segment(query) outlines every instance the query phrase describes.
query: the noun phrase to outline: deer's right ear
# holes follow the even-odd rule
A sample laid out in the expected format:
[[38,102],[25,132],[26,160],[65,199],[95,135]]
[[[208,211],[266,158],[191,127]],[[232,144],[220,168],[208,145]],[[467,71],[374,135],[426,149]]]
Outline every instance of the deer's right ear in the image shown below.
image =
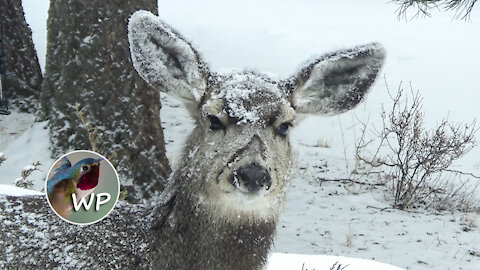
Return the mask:
[[161,91],[176,95],[186,99],[199,102],[205,91],[208,74],[207,65],[202,61],[198,52],[194,50],[190,43],[169,26],[152,13],[142,10],[134,13],[131,17],[128,24],[128,36],[132,61],[135,68],[141,77],[150,84]]

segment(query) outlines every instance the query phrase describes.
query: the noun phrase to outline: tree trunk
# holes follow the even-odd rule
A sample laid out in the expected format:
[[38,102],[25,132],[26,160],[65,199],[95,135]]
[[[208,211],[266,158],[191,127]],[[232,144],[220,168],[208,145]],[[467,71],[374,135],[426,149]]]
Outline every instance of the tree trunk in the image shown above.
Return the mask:
[[[93,149],[109,158],[117,169],[123,186],[133,186],[136,190],[129,189],[128,200],[133,201],[140,199],[147,199],[164,188],[165,180],[171,171],[165,153],[165,147],[159,113],[161,106],[158,92],[149,86],[138,75],[131,64],[126,28],[129,17],[135,10],[143,9],[157,13],[157,0],[129,0],[89,1],[51,0],[47,25],[48,30],[46,70],[41,101],[42,117],[50,120],[50,128],[53,156],[57,157],[70,150],[79,149]],[[85,119],[85,124],[81,122],[81,117]],[[76,112],[77,108],[82,116]]]
[[32,33],[25,19],[21,0],[0,0],[0,74],[3,88],[3,99],[0,105],[7,106],[6,101],[15,109],[26,112],[34,112],[38,107],[38,100],[40,93],[42,81],[42,75],[37,56],[32,39]]

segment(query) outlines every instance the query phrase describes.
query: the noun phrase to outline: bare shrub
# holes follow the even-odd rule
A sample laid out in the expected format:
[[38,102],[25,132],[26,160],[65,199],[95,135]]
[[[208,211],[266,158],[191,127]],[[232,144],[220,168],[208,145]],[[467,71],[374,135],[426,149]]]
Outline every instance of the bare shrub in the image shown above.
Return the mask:
[[342,266],[342,264],[340,264],[337,262],[336,261],[334,265],[331,265],[333,266],[329,269],[332,270],[342,270],[346,269],[349,265]]
[[[94,127],[89,123],[88,123],[84,114],[82,110],[80,103],[76,103],[75,108],[76,114],[80,121],[81,121],[83,129],[87,132],[88,136],[88,140],[90,144],[91,148],[91,150],[95,152],[107,156],[99,150],[98,144],[100,143],[103,136],[103,133],[98,130],[98,129]],[[107,158],[111,161],[118,156],[117,155],[117,154],[114,150]]]
[[[356,144],[356,158],[373,167],[387,167],[386,172],[393,183],[391,189],[394,199],[393,207],[400,209],[405,209],[421,203],[427,207],[434,206],[441,209],[455,207],[455,202],[465,204],[469,190],[465,182],[458,178],[468,174],[448,169],[452,162],[463,156],[476,145],[475,134],[477,130],[475,121],[469,124],[461,123],[453,123],[444,118],[434,129],[427,129],[424,125],[424,114],[422,110],[422,99],[418,92],[411,90],[410,95],[406,95],[401,83],[395,96],[391,96],[394,105],[388,110],[382,107],[382,127],[378,130],[371,130],[374,139],[366,140],[367,124],[363,124],[362,135]],[[378,144],[372,154],[366,147],[379,140]],[[460,180],[460,184],[452,184],[458,180]]]
[[328,140],[324,139],[320,139],[316,142],[318,143],[314,146],[321,148],[330,148],[330,144]]
[[353,245],[354,234],[353,234],[351,229],[351,225],[349,223],[348,232],[346,235],[346,240],[345,245],[348,247],[352,247]]
[[0,152],[0,166],[6,159],[3,153]]
[[13,184],[18,187],[23,188],[29,189],[33,188],[33,180],[28,177],[35,171],[39,170],[38,167],[42,164],[39,161],[35,162],[31,165],[24,167],[21,172],[21,177],[16,179]]

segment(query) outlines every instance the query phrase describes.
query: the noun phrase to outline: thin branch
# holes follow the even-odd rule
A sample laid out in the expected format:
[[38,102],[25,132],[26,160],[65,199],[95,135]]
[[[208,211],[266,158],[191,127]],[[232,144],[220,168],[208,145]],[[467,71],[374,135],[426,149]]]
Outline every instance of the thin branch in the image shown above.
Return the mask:
[[100,139],[102,135],[102,134],[97,131],[96,129],[89,126],[86,121],[83,113],[80,108],[80,104],[76,102],[75,109],[76,113],[88,135],[88,139],[92,149],[93,150],[91,151],[98,152],[98,149],[97,144]]
[[370,183],[356,180],[348,178],[336,179],[328,179],[319,177],[316,179],[322,182],[339,182],[344,184],[349,183],[353,183],[362,185],[375,186],[383,186],[386,184],[384,183]]
[[457,170],[449,169],[444,169],[444,171],[453,173],[463,175],[470,176],[477,179],[480,179],[480,176],[478,176],[470,172],[465,172]]

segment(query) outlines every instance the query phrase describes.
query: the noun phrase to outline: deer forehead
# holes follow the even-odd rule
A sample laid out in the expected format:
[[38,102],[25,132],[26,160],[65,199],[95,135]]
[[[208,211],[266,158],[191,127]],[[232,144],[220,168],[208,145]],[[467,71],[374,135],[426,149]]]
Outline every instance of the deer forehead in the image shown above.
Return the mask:
[[222,122],[227,123],[233,120],[238,125],[261,123],[262,124],[271,124],[279,118],[286,118],[285,114],[293,118],[293,110],[285,92],[279,85],[278,81],[273,80],[265,76],[253,73],[238,73],[216,78],[215,82],[211,83],[202,107],[202,113],[206,116],[210,115],[218,117]]

